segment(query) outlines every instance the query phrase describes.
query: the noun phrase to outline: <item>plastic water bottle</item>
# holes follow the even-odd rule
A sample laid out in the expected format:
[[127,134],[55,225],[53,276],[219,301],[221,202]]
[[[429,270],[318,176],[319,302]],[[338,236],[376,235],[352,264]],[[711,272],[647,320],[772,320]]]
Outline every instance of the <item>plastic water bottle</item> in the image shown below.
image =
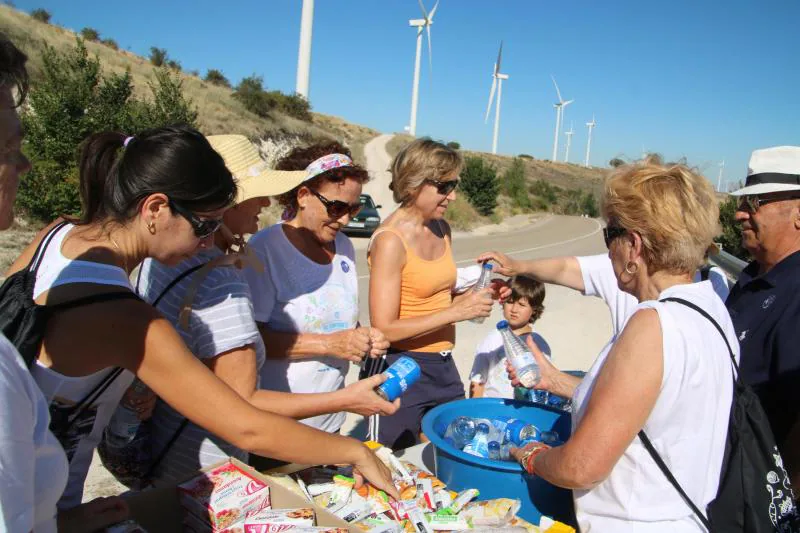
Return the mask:
[[471,442],[465,446],[463,452],[473,455],[485,458],[489,457],[488,445],[489,441],[489,434],[490,428],[488,424],[484,423],[479,423],[476,427],[476,431],[475,436]]
[[421,370],[419,366],[413,359],[403,356],[393,363],[384,373],[387,377],[385,382],[375,389],[375,392],[386,401],[392,402],[406,392],[408,388],[417,382],[421,375]]
[[558,433],[554,431],[543,431],[540,435],[539,441],[550,446],[557,446],[563,444]]
[[[488,261],[483,264],[481,269],[481,273],[476,283],[472,289],[477,292],[486,288],[490,285],[491,281],[492,268],[492,264]],[[483,323],[486,317],[477,317],[470,320],[475,323]]]
[[539,368],[532,353],[524,342],[512,332],[507,321],[503,320],[497,323],[497,328],[501,335],[503,341],[506,357],[513,367],[521,384],[527,388],[532,388],[540,381],[540,373]]
[[476,424],[471,418],[462,416],[453,420],[447,427],[443,436],[444,440],[451,442],[452,445],[458,449],[461,450],[476,437]]
[[488,444],[488,451],[489,459],[496,460],[501,460],[501,444],[496,441],[490,441]]
[[134,439],[142,422],[140,418],[138,406],[147,400],[153,393],[141,380],[136,379],[126,392],[114,413],[105,431],[105,437],[108,445],[115,447],[121,447],[126,445]]
[[516,446],[521,446],[525,441],[536,440],[540,440],[540,432],[536,426],[519,419],[510,419],[507,424],[505,432],[505,442],[510,443]]

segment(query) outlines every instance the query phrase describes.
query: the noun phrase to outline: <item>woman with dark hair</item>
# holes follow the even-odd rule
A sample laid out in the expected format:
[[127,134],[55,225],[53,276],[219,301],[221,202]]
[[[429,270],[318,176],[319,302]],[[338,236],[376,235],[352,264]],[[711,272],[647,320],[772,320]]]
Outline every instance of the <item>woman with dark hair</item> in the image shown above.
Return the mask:
[[[295,149],[275,167],[300,183],[277,199],[285,207],[284,221],[263,230],[251,238],[249,245],[259,255],[265,266],[265,273],[246,273],[253,296],[254,312],[267,346],[266,361],[261,370],[261,388],[304,393],[326,393],[342,388],[350,362],[360,363],[365,357],[376,357],[385,353],[388,343],[378,329],[358,325],[358,281],[353,245],[340,231],[361,208],[360,197],[362,185],[370,179],[366,171],[353,163],[349,151],[336,142]],[[305,424],[333,433],[339,431],[346,414],[340,411],[303,420]]]
[[112,132],[94,135],[84,144],[80,179],[105,184],[101,214],[89,223],[60,223],[38,238],[32,246],[43,245],[34,255],[35,274],[34,299],[39,305],[51,305],[94,295],[108,300],[59,311],[49,319],[46,334],[31,372],[50,405],[53,429],[66,451],[70,462],[70,480],[59,506],[66,509],[80,502],[85,478],[93,451],[121,395],[135,374],[163,400],[189,420],[242,449],[285,460],[310,463],[350,462],[378,485],[392,492],[388,470],[357,441],[313,431],[287,418],[259,410],[214,376],[187,348],[175,330],[160,313],[134,296],[129,280],[130,271],[148,256],[166,265],[175,265],[212,245],[224,213],[237,197],[237,186],[223,159],[200,133],[187,127],[166,127],[147,131],[133,138]]

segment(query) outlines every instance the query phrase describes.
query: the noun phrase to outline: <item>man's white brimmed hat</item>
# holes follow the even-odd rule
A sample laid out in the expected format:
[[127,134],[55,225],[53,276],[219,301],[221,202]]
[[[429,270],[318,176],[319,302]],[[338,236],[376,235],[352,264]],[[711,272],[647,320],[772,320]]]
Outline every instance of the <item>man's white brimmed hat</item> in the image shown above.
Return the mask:
[[755,195],[789,191],[800,191],[800,147],[792,146],[780,146],[753,151],[749,164],[745,187],[731,193],[732,196]]
[[236,179],[238,188],[237,203],[241,203],[249,199],[261,197],[277,196],[291,190],[304,181],[307,175],[306,171],[280,171],[267,168],[267,163],[262,160],[255,146],[244,135],[213,135],[206,138],[214,149],[221,155],[227,167]]

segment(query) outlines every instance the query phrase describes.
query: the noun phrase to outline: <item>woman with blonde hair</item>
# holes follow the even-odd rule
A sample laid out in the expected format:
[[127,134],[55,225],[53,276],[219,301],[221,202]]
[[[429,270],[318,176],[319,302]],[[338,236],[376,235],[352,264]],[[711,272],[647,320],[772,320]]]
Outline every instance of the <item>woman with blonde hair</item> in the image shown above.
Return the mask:
[[[382,331],[391,344],[384,363],[389,366],[402,356],[412,357],[422,369],[420,380],[404,394],[400,409],[392,417],[381,417],[378,433],[380,443],[397,449],[412,445],[421,438],[421,419],[426,412],[437,405],[465,397],[465,390],[452,356],[455,339],[455,323],[489,315],[492,303],[489,289],[454,297],[457,271],[451,248],[451,230],[444,217],[448,204],[454,200],[463,162],[458,152],[430,139],[420,139],[413,142],[398,154],[391,166],[393,196],[400,207],[386,219],[374,234],[368,250],[368,261],[371,271],[369,295],[371,324]],[[379,370],[367,367],[366,374]]]
[[[739,347],[729,315],[710,282],[693,283],[693,276],[718,230],[718,205],[709,181],[682,165],[666,166],[647,162],[621,168],[608,180],[605,188],[603,214],[608,224],[603,233],[613,267],[606,284],[614,284],[641,302],[625,321],[619,334],[604,348],[583,380],[567,375],[539,356],[541,382],[536,386],[573,399],[572,435],[564,445],[553,449],[537,443],[512,452],[528,472],[559,486],[573,489],[579,526],[585,531],[704,531],[702,511],[717,494],[732,402],[733,359],[738,361]],[[494,254],[500,273],[525,273],[524,263]],[[646,443],[651,443],[687,496],[683,497],[658,466]]]

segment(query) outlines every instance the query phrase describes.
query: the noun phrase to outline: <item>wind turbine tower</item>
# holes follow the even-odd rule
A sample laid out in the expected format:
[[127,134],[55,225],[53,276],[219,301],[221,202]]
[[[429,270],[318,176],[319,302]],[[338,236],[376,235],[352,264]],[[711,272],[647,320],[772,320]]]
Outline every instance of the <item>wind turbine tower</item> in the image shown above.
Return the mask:
[[584,166],[589,168],[590,153],[591,143],[593,130],[596,125],[594,114],[591,122],[586,123],[588,130],[588,135],[586,153]]
[[553,152],[551,160],[556,163],[557,157],[559,138],[561,123],[565,107],[574,102],[574,99],[566,101],[561,97],[560,91],[554,77],[551,75],[557,93],[558,101],[554,106],[557,112],[557,116],[554,140]]
[[408,131],[411,136],[416,136],[416,131],[418,100],[420,69],[422,46],[423,31],[427,31],[428,55],[430,68],[432,71],[432,56],[431,33],[430,27],[433,22],[433,17],[439,5],[439,1],[437,1],[430,13],[427,12],[421,0],[418,0],[423,15],[423,19],[417,19],[409,20],[409,25],[417,28],[415,65],[412,92],[411,113]]
[[492,77],[493,78],[490,95],[485,117],[485,122],[487,122],[490,114],[493,101],[496,90],[497,96],[492,147],[492,153],[496,154],[497,150],[499,131],[501,104],[502,86],[503,80],[508,80],[510,76],[500,73],[503,43],[501,42],[497,60],[494,66]]
[[302,8],[300,40],[296,82],[296,93],[300,95],[307,100],[309,92],[310,72],[311,50],[313,22],[314,0],[303,0]]
[[569,155],[571,144],[572,135],[574,134],[573,128],[573,124],[571,122],[571,125],[570,130],[565,132],[565,135],[567,138],[565,150],[565,162],[569,164]]
[[725,161],[723,160],[719,165],[719,172],[718,177],[717,192],[721,192],[721,187],[723,172],[725,165]]

